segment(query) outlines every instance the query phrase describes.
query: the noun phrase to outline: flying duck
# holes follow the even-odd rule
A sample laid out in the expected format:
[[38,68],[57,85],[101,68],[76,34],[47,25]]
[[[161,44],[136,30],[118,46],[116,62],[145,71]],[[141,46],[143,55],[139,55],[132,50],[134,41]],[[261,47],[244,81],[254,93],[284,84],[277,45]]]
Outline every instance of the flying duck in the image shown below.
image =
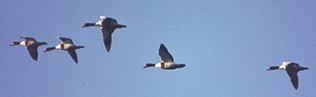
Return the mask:
[[299,63],[289,62],[281,62],[283,63],[279,66],[272,66],[267,69],[267,71],[274,70],[286,70],[291,80],[292,84],[297,91],[297,89],[299,84],[297,83],[299,82],[297,74],[300,70],[301,71],[309,69],[307,67],[303,67],[298,64]]
[[81,27],[88,27],[97,26],[102,27],[101,29],[103,37],[103,41],[107,51],[109,52],[111,47],[112,35],[112,34],[116,28],[125,28],[126,26],[127,25],[118,24],[116,19],[108,17],[102,16],[100,16],[100,18],[101,20],[97,22],[93,23],[86,23]]
[[33,60],[37,61],[38,57],[38,52],[37,50],[39,46],[43,45],[47,45],[47,43],[45,42],[39,42],[35,40],[37,39],[30,37],[25,37],[21,36],[20,38],[23,38],[23,41],[17,42],[12,42],[14,43],[9,45],[11,46],[20,45],[26,46],[29,53]]
[[76,63],[78,63],[78,60],[77,55],[75,51],[77,49],[84,48],[84,46],[80,46],[74,45],[72,40],[70,38],[62,37],[58,37],[62,42],[56,46],[54,47],[50,47],[46,48],[44,52],[50,51],[53,50],[62,50],[67,51],[75,62]]
[[185,64],[180,64],[174,63],[173,57],[172,56],[168,51],[164,44],[161,44],[159,50],[159,54],[161,58],[161,61],[160,62],[156,64],[150,63],[144,64],[146,65],[142,68],[152,67],[156,67],[168,70],[172,70],[174,69],[181,68],[185,67]]

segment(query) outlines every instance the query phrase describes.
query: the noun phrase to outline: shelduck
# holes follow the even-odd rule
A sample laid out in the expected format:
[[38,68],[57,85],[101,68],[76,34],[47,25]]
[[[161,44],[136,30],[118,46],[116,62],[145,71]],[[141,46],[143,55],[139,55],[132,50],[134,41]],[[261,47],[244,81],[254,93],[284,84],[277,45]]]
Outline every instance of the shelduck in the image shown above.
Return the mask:
[[185,67],[185,64],[182,64],[174,63],[173,57],[172,56],[168,51],[164,44],[161,44],[159,50],[159,54],[161,58],[161,61],[160,62],[156,64],[150,63],[144,64],[146,65],[142,68],[154,67],[163,68],[161,69],[171,70],[179,68],[181,68]]
[[19,45],[26,46],[29,53],[33,60],[37,61],[38,59],[38,52],[37,50],[39,46],[43,45],[47,45],[47,43],[45,42],[40,42],[36,41],[36,39],[32,37],[25,37],[21,36],[20,38],[24,39],[23,40],[19,42],[14,42],[11,44],[10,45],[10,46],[14,46]]
[[291,62],[281,62],[283,63],[279,66],[270,66],[267,70],[267,71],[274,70],[286,70],[291,80],[292,84],[296,90],[298,89],[299,81],[297,74],[299,71],[308,70],[308,68],[307,67],[303,67],[298,64],[299,63]]
[[103,37],[103,41],[107,51],[109,52],[111,47],[112,36],[112,32],[113,33],[115,29],[120,28],[125,28],[126,26],[127,25],[118,24],[116,19],[108,17],[102,16],[100,16],[100,18],[101,20],[97,22],[93,23],[86,23],[81,27],[88,27],[97,26],[102,27],[101,29]]
[[62,42],[56,46],[54,47],[50,47],[46,48],[44,52],[50,51],[53,50],[62,50],[67,51],[75,62],[76,63],[78,63],[78,60],[77,55],[75,51],[77,49],[84,48],[84,46],[80,46],[74,45],[72,40],[70,38],[62,37],[58,37]]

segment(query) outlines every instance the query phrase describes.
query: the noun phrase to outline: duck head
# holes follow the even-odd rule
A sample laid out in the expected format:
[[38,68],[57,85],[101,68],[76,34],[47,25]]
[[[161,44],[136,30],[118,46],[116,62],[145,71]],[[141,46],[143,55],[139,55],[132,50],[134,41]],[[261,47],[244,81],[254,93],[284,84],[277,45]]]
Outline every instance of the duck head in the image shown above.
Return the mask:
[[86,23],[81,27],[86,27],[97,26],[96,23]]
[[155,64],[151,63],[149,63],[145,64],[146,65],[142,68],[152,67],[155,67]]
[[265,71],[275,70],[279,69],[279,66],[271,66]]

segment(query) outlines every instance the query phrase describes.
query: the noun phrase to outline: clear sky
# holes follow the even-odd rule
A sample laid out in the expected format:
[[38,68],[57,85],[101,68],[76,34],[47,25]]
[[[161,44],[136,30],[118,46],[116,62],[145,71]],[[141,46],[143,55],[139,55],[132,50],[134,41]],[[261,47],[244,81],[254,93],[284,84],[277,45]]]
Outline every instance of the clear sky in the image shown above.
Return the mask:
[[[76,0],[5,0],[0,3],[0,60],[0,97],[310,97],[315,96],[316,88],[315,79],[316,47],[316,1],[312,0],[180,0]],[[98,21],[100,15],[116,18],[119,23],[127,25],[125,29],[117,29],[112,36],[112,45],[110,53],[106,52],[100,33],[100,28],[96,27],[88,28],[80,28],[84,23]],[[177,63],[185,63],[186,67],[178,70],[168,71],[155,68],[142,69],[145,63],[155,63],[160,61],[158,50],[160,43],[164,43]],[[270,65],[279,65],[283,61],[294,61],[311,69],[299,73],[299,90],[294,90],[286,71],[265,71]],[[54,46],[60,42],[58,36],[73,38],[74,44],[86,46],[76,51],[80,62],[76,65],[67,52],[61,51],[41,52],[47,47]],[[39,48],[39,58],[37,62],[32,60],[24,46],[9,47],[9,44],[14,41],[20,41],[19,36],[29,36],[34,37],[39,41],[45,41],[49,44]]]

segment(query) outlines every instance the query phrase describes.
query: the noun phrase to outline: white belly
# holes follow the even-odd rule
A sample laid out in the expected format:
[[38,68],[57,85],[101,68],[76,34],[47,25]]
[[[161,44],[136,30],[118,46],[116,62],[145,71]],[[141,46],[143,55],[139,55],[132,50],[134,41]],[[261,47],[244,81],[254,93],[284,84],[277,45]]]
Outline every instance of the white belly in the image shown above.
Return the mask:
[[172,66],[173,65],[175,64],[171,63],[168,63],[160,62],[156,64],[155,63],[155,67],[164,68],[168,68]]

